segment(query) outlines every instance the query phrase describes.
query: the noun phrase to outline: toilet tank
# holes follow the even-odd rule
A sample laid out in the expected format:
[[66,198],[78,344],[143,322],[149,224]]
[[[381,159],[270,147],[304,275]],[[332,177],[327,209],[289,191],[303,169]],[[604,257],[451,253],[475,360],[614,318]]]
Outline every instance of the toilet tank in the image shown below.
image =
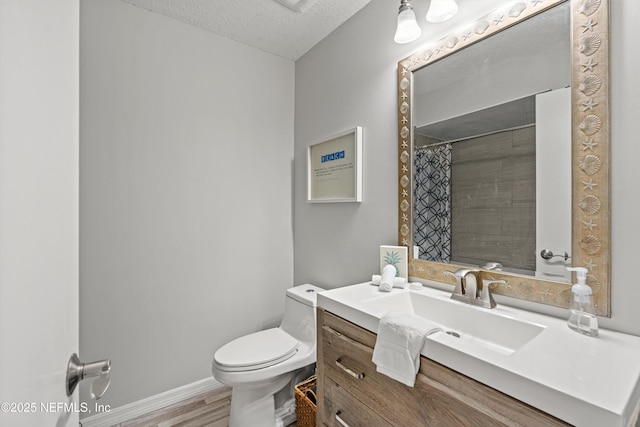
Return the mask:
[[283,319],[280,326],[283,330],[299,341],[315,344],[316,316],[316,309],[317,293],[325,290],[310,284],[304,284],[287,289],[285,301],[285,311]]

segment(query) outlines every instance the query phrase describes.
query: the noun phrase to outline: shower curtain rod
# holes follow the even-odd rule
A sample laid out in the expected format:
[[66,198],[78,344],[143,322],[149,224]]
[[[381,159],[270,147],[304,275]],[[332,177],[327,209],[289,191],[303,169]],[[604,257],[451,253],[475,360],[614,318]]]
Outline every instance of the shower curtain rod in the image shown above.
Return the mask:
[[495,131],[463,138],[462,138],[434,143],[413,148],[417,150],[425,149],[442,145],[447,144],[451,144],[462,141],[470,139],[482,137],[500,133],[504,132],[517,130],[535,126],[535,123],[529,124],[515,127],[506,129],[503,129]]
[[443,141],[441,142],[433,143],[431,144],[414,147],[414,150],[421,150],[443,145],[452,143],[452,141]]

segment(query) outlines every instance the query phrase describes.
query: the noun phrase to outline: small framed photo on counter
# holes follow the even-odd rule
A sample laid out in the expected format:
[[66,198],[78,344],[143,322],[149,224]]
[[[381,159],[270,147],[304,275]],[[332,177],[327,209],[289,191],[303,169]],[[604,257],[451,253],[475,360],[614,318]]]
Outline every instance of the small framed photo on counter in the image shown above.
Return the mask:
[[307,174],[308,203],[362,202],[362,128],[359,126],[334,136],[322,142],[310,145],[308,149]]
[[401,277],[408,280],[408,247],[404,246],[396,246],[382,245],[380,248],[380,273],[387,264],[392,265],[396,267],[397,273],[396,277]]

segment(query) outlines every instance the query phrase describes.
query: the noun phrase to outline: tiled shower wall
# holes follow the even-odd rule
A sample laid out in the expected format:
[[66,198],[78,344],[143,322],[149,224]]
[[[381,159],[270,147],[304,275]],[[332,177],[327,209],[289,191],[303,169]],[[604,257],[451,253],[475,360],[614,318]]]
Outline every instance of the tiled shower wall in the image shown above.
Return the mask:
[[536,218],[536,179],[535,126],[460,141],[453,144],[452,165],[452,247],[453,261],[482,265],[491,261],[501,262],[505,267],[535,270]]

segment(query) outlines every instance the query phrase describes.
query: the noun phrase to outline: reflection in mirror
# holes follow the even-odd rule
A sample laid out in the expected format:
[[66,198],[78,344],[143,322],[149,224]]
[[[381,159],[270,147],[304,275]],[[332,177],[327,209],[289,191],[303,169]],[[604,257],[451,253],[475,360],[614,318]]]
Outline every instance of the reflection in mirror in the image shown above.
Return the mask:
[[[543,260],[537,254],[546,247],[570,251],[571,241],[570,110],[571,56],[569,3],[563,3],[466,49],[414,72],[414,175],[413,244],[419,248],[419,259],[483,266],[490,262],[499,263],[504,271],[568,281],[564,260]],[[548,168],[546,161],[557,163],[560,168],[550,187],[546,188],[545,172]],[[547,192],[562,193],[558,204],[545,205]],[[558,233],[548,233],[546,219],[565,225]],[[536,168],[539,164],[541,182],[537,182]],[[554,212],[553,218],[545,218],[547,212]]]
[[[446,271],[456,270],[456,264],[480,266],[483,276],[508,280],[506,285],[494,289],[494,293],[560,306],[567,306],[571,276],[565,273],[566,265],[587,266],[600,314],[609,315],[608,180],[608,0],[544,0],[511,3],[508,9],[496,11],[399,62],[398,75],[399,208],[398,221],[399,243],[411,247],[410,276],[448,282]],[[542,250],[567,255],[546,259],[540,256]],[[594,64],[600,64],[600,74],[595,77]],[[596,217],[600,228],[594,232]],[[598,138],[597,150],[592,140]]]

